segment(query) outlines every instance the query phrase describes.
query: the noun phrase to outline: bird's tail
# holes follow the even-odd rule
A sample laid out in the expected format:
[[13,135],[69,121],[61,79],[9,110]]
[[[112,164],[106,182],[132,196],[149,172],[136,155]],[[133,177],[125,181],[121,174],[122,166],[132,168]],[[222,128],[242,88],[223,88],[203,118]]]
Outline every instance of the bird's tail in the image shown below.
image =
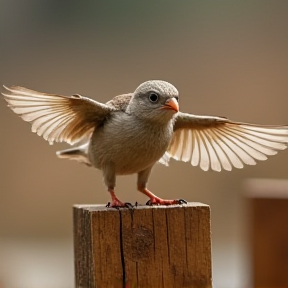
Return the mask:
[[64,150],[58,151],[56,153],[57,156],[62,159],[76,160],[77,161],[85,164],[88,166],[92,166],[92,165],[88,158],[88,147],[89,143],[86,143],[80,146]]

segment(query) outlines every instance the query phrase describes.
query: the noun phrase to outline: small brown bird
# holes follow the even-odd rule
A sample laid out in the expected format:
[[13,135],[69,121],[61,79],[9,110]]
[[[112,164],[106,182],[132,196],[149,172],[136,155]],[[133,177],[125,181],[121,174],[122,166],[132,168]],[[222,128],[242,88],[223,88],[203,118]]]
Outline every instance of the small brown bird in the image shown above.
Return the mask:
[[56,142],[66,142],[71,145],[80,141],[85,144],[66,150],[57,152],[58,158],[73,159],[102,170],[104,181],[112,197],[111,207],[126,206],[115,196],[116,175],[138,174],[137,186],[139,191],[148,196],[150,205],[160,205],[183,204],[186,200],[164,200],[151,193],[147,188],[147,182],[152,168],[157,161],[167,166],[170,158],[190,163],[194,166],[198,166],[205,171],[211,169],[215,171],[230,170],[234,167],[243,169],[243,164],[254,165],[257,160],[266,160],[268,156],[277,154],[277,150],[284,150],[288,144],[288,126],[263,126],[231,121],[223,117],[200,116],[179,112],[179,93],[173,85],[164,81],[154,80],[143,83],[132,93],[117,96],[105,104],[93,100],[79,95],[65,96],[43,93],[16,86],[9,88],[5,87],[8,92],[2,93],[10,108],[24,120],[32,124],[32,131],[51,143]]

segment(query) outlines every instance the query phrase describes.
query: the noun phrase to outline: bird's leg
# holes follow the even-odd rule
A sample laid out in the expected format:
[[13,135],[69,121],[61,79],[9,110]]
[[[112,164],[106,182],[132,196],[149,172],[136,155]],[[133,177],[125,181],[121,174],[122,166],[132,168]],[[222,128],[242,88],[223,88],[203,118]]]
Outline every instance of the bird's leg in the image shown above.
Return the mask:
[[151,199],[145,204],[150,205],[165,205],[182,204],[187,203],[187,201],[182,199],[172,200],[162,199],[157,196],[147,189],[147,187],[146,187],[149,176],[151,172],[152,167],[151,167],[138,173],[138,180],[137,184],[138,186],[138,190],[149,197]]
[[112,207],[126,207],[126,204],[121,201],[116,197],[115,192],[113,188],[108,188],[109,194],[110,192],[112,202],[111,202],[109,206]]
[[107,207],[116,207],[114,208],[121,207],[126,207],[130,208],[133,206],[129,203],[124,203],[121,201],[116,197],[114,189],[116,184],[116,177],[113,163],[106,163],[105,167],[103,167],[103,171],[104,183],[107,185],[108,189],[109,194],[110,192],[111,198],[111,202],[107,204]]

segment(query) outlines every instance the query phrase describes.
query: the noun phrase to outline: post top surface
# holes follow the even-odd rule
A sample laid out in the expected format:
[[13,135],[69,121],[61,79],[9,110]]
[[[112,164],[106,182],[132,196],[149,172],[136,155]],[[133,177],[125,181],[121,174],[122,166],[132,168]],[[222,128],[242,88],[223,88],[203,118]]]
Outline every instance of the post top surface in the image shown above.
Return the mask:
[[[189,208],[193,207],[196,208],[201,207],[205,207],[209,208],[209,205],[198,202],[188,202],[187,204],[179,205],[171,205],[167,206],[161,205],[157,206],[139,205],[132,208],[119,208],[122,210],[126,210],[133,209],[137,210],[148,209],[162,209]],[[114,208],[106,207],[106,204],[76,204],[72,206],[75,209],[81,209],[89,211],[118,211],[118,209]]]

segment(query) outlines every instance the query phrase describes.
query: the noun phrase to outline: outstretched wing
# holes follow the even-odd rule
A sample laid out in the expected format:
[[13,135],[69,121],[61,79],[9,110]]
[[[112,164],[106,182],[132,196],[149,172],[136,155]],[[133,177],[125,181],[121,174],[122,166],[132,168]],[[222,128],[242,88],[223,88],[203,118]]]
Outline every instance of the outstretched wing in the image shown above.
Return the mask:
[[73,144],[79,141],[84,137],[89,136],[92,131],[100,125],[109,114],[113,111],[113,107],[106,105],[85,97],[78,95],[69,96],[64,96],[53,94],[41,93],[21,87],[15,86],[8,88],[4,86],[7,92],[2,94],[7,102],[9,107],[25,121],[32,123],[32,132],[34,132],[41,136],[50,143],[57,142],[66,142],[70,144]]
[[181,160],[186,162],[190,161],[193,166],[199,166],[205,171],[211,169],[216,171],[227,170],[231,171],[232,167],[242,168],[244,164],[255,165],[257,160],[266,160],[268,156],[277,154],[277,150],[284,150],[288,144],[288,126],[265,126],[249,124],[237,122],[233,122],[225,118],[206,116],[198,116],[186,113],[179,112],[176,117],[174,127],[174,134],[170,145],[165,155],[171,157],[177,160]]

